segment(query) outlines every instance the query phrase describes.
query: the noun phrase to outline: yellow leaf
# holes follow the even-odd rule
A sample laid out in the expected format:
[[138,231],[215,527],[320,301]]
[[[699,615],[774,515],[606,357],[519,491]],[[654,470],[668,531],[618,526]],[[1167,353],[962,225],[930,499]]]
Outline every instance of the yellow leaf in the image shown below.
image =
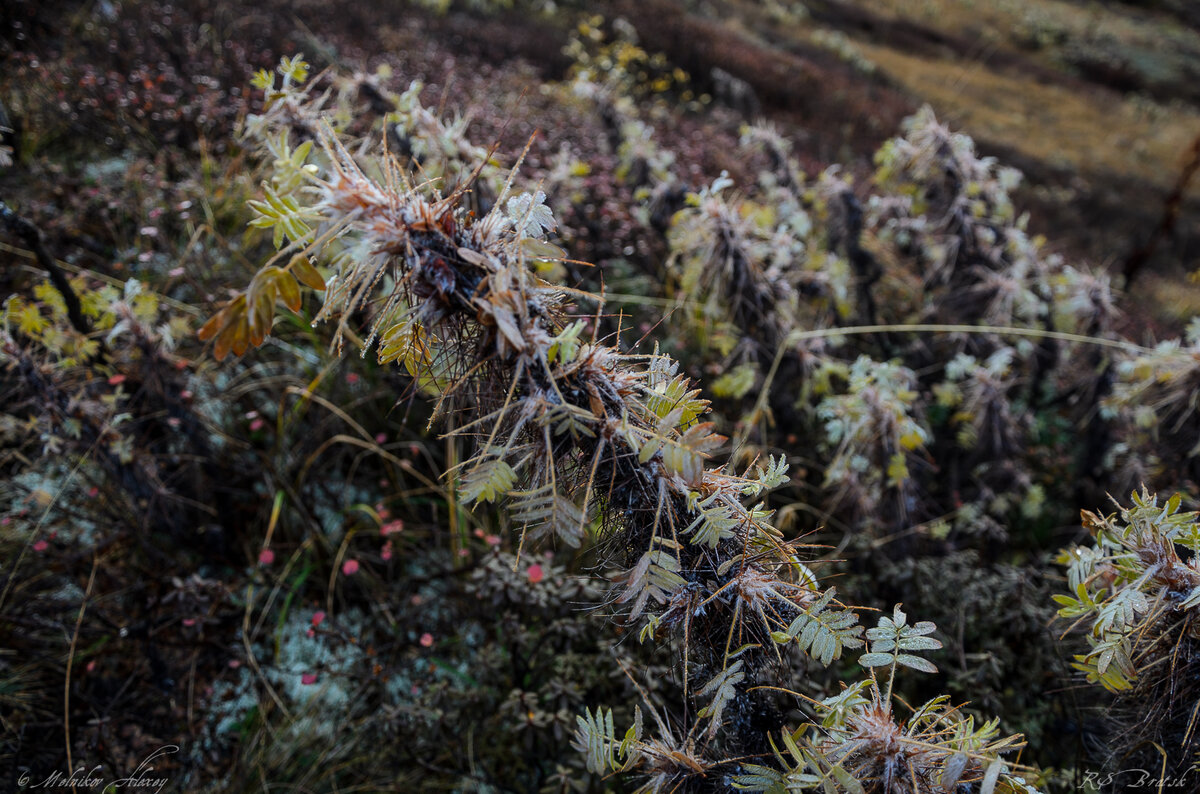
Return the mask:
[[19,330],[23,333],[32,336],[37,336],[46,328],[49,323],[40,313],[39,309],[33,304],[24,305],[17,316]]
[[903,482],[908,479],[909,473],[903,453],[896,453],[891,458],[887,470],[888,483],[889,487],[893,487]]

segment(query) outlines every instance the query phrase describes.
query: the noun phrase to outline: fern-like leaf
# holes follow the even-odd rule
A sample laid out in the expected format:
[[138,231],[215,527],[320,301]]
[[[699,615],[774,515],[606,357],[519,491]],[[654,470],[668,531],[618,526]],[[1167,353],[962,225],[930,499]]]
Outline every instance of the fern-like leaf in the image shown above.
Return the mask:
[[743,488],[743,493],[749,496],[756,496],[764,490],[770,490],[785,484],[789,480],[787,473],[789,465],[783,455],[777,459],[773,456],[769,456],[765,470],[761,465],[757,465],[754,479],[748,482]]
[[700,393],[700,389],[689,389],[690,381],[685,376],[677,375],[668,381],[652,382],[645,392],[645,405],[652,413],[660,418],[666,418],[676,410],[681,409],[676,424],[681,428],[687,428],[700,416],[707,411],[708,401],[697,397]]
[[552,533],[571,548],[578,548],[583,538],[586,519],[585,511],[570,500],[556,493],[550,483],[534,490],[513,492],[512,516],[514,520],[531,532],[535,540]]
[[692,486],[699,486],[704,470],[704,462],[709,452],[722,444],[726,438],[712,432],[713,423],[694,424],[682,433],[677,441],[672,439],[665,442],[662,448],[663,465],[669,470],[680,475],[685,482]]
[[721,723],[721,719],[724,709],[737,694],[736,686],[744,680],[745,675],[742,671],[743,661],[739,659],[721,671],[698,691],[697,697],[705,697],[712,692],[712,701],[698,713],[701,718],[710,718],[710,724],[708,730],[708,736],[712,739]]
[[601,707],[594,714],[586,707],[584,716],[577,716],[577,727],[574,738],[573,745],[577,750],[585,754],[587,769],[596,774],[606,774],[614,765],[614,747],[617,743],[615,739],[611,709],[606,710]]
[[659,538],[641,558],[625,578],[626,585],[624,590],[617,600],[619,604],[633,600],[629,621],[634,621],[643,611],[651,598],[658,603],[665,603],[676,588],[683,585],[685,581],[679,574],[679,563],[671,552],[658,546],[673,546],[675,542]]
[[685,534],[691,535],[691,543],[702,544],[715,549],[722,540],[732,537],[735,529],[741,522],[737,512],[728,505],[719,501],[719,494],[714,494],[701,502],[690,506],[700,515],[685,529]]
[[319,213],[307,207],[302,207],[293,196],[281,194],[265,183],[263,187],[265,201],[249,200],[248,205],[259,216],[249,222],[252,227],[273,229],[273,246],[279,249],[285,236],[294,243],[310,235],[311,229],[308,222],[320,218]]
[[514,486],[516,474],[510,465],[501,458],[492,458],[484,460],[473,466],[463,478],[459,487],[459,493],[463,500],[470,503],[475,503],[480,501],[493,502],[507,493]]
[[840,657],[844,648],[861,648],[864,642],[860,637],[862,630],[856,613],[846,610],[828,607],[836,595],[836,588],[831,588],[816,601],[795,617],[785,632],[773,632],[772,638],[781,643],[795,641],[803,652],[826,666]]

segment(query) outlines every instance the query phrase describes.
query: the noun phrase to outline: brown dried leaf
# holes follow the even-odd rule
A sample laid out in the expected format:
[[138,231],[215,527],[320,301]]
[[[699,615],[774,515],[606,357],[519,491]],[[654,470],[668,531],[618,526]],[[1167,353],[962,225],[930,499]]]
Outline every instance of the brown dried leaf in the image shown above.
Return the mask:
[[492,305],[492,315],[498,328],[509,343],[518,351],[525,351],[526,343],[512,313],[504,307]]
[[479,267],[486,268],[490,267],[491,261],[486,255],[468,248],[459,248],[457,252],[460,258],[465,262]]

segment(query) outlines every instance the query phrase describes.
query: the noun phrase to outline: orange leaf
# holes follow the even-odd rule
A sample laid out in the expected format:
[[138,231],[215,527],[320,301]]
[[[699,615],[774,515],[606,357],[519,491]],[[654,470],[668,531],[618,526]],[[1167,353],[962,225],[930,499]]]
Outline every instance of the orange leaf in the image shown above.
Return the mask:
[[239,312],[238,316],[232,317],[230,321],[221,331],[217,336],[214,345],[214,355],[218,361],[222,360],[230,351],[233,346],[234,339],[238,334],[239,330],[244,332],[245,326],[244,317]]
[[294,312],[298,312],[300,310],[302,303],[301,293],[296,279],[291,273],[280,271],[275,280],[280,297],[288,308]]
[[240,357],[246,352],[249,343],[246,324],[240,322],[237,327],[237,333],[233,336],[231,348],[234,355]]
[[290,272],[304,285],[319,291],[324,291],[326,286],[324,278],[305,255],[298,255],[293,257],[289,265]]
[[230,349],[230,341],[237,325],[244,324],[245,318],[246,294],[238,294],[225,308],[207,322],[200,332],[202,341],[215,336],[214,355],[219,360],[223,359]]
[[258,338],[256,345],[261,343],[262,338],[270,331],[276,292],[276,288],[273,282],[273,275],[268,275],[265,279],[261,273],[254,280],[247,294],[247,302],[249,309],[248,323],[251,339]]
[[227,319],[225,310],[221,310],[214,315],[201,327],[197,333],[198,338],[202,341],[207,341],[216,335],[219,331],[223,329]]
[[273,284],[267,289],[263,290],[258,297],[249,315],[248,330],[249,341],[255,346],[259,346],[270,332],[274,313],[275,291]]

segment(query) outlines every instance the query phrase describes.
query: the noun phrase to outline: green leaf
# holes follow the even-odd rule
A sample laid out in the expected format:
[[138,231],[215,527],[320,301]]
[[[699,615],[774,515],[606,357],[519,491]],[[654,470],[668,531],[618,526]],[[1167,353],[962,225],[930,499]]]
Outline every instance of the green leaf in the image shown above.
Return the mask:
[[865,668],[889,666],[893,663],[893,655],[885,653],[868,653],[862,655],[859,659],[859,664]]
[[281,60],[278,70],[283,76],[298,84],[306,81],[309,71],[309,65],[303,58],[303,54],[298,54],[293,57],[284,56]]
[[745,396],[753,387],[757,377],[758,369],[757,364],[747,363],[739,366],[716,379],[711,385],[712,393],[718,397],[739,399]]
[[943,647],[942,643],[934,638],[910,635],[903,638],[897,643],[897,647],[902,650],[908,650],[912,651],[923,650],[935,650]]
[[645,404],[658,418],[667,418],[675,409],[680,409],[677,427],[684,428],[690,426],[697,418],[708,410],[708,401],[696,397],[700,393],[700,389],[689,389],[690,381],[685,376],[677,375],[667,382],[660,382],[647,387],[645,394]]
[[721,541],[734,536],[734,530],[744,522],[740,505],[730,505],[720,501],[720,494],[714,494],[695,506],[699,516],[684,530],[684,534],[691,535],[691,543],[705,545],[714,550]]
[[547,350],[547,359],[551,364],[556,363],[567,364],[574,361],[581,345],[579,338],[585,326],[584,321],[576,321],[564,329],[556,336]]
[[308,220],[314,220],[320,217],[316,211],[308,208],[302,208],[293,196],[281,194],[269,185],[263,183],[265,201],[251,200],[246,203],[258,216],[250,221],[249,226],[273,230],[273,246],[279,249],[285,236],[293,242],[306,238],[311,232],[311,228],[308,224]]
[[896,662],[901,665],[920,671],[932,674],[936,674],[938,670],[934,664],[923,658],[906,654],[900,654],[896,656]]

